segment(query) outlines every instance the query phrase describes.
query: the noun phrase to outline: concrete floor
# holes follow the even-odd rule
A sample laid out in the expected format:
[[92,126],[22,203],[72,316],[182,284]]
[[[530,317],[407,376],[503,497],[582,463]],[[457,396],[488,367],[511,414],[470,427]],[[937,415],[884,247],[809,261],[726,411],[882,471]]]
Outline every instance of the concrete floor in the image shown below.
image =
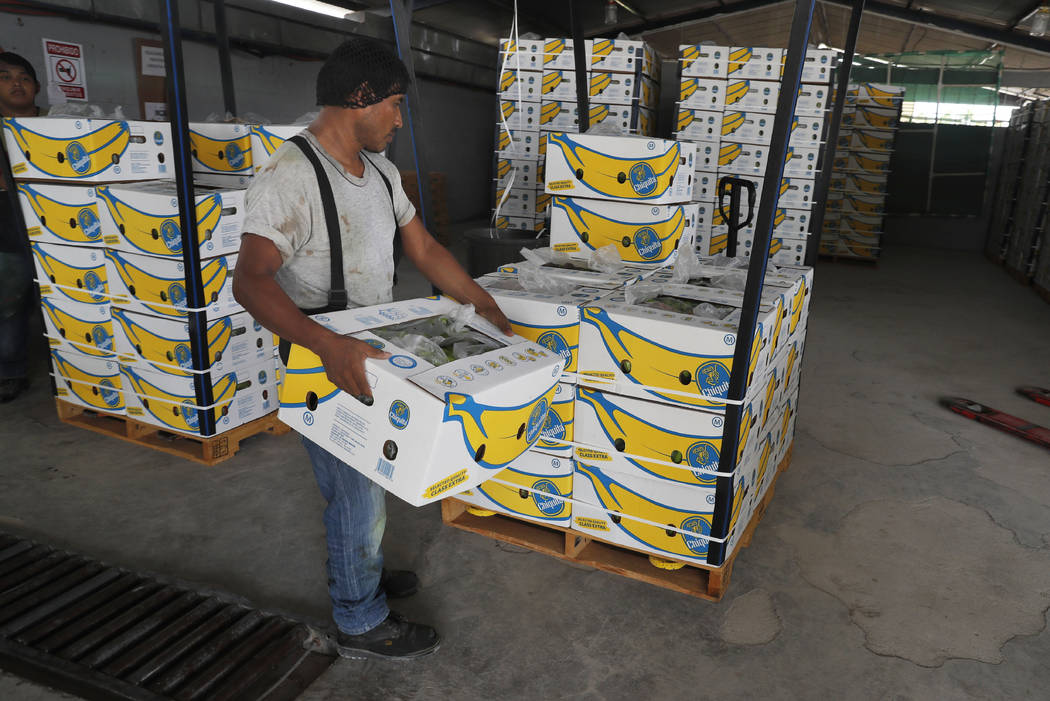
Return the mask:
[[[936,404],[941,395],[962,395],[1050,426],[1050,410],[1013,395],[1017,384],[1050,384],[1050,307],[977,254],[900,248],[888,251],[878,268],[822,263],[817,274],[793,460],[752,543],[736,561],[729,593],[720,604],[708,603],[442,527],[438,505],[416,509],[390,498],[387,555],[390,564],[416,568],[425,588],[399,608],[437,626],[445,640],[438,654],[413,663],[337,662],[304,696],[308,699],[762,698],[767,699],[1046,699],[1050,688],[1050,640],[1045,620],[1050,591],[1050,452],[950,413]],[[0,529],[126,565],[237,593],[259,606],[327,621],[321,499],[295,435],[251,439],[235,459],[211,470],[58,423],[41,363],[28,397],[0,407],[0,430],[7,459],[0,462]],[[0,699],[68,698],[0,674]]]

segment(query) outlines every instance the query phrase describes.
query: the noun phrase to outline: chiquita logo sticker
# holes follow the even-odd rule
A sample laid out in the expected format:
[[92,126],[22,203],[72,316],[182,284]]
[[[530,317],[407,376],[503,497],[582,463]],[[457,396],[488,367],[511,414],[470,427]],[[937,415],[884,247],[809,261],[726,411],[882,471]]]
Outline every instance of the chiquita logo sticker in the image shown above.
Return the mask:
[[388,414],[388,418],[391,424],[395,429],[402,430],[409,424],[410,418],[410,410],[406,403],[400,400],[394,400],[391,405]]
[[532,496],[538,510],[545,515],[552,517],[560,515],[565,509],[565,502],[561,499],[559,499],[560,493],[554,483],[547,479],[540,479],[532,485]]
[[77,215],[77,219],[85,238],[92,240],[98,239],[101,235],[101,225],[99,219],[92,210],[86,208],[80,210]]
[[697,534],[696,536],[684,534],[686,533],[681,534],[687,548],[698,555],[703,555],[707,554],[709,540],[703,536],[709,534],[710,528],[707,522],[701,517],[695,516],[685,520],[680,527],[683,531],[690,531]]
[[702,395],[717,397],[724,396],[728,390],[730,377],[729,372],[723,364],[713,360],[700,366],[695,374],[697,384]]
[[538,337],[537,342],[541,345],[560,355],[568,361],[571,357],[571,352],[566,342],[562,336],[554,331],[548,331]]
[[657,177],[651,166],[647,163],[643,162],[633,164],[630,169],[629,176],[632,187],[637,194],[642,195],[650,195],[655,191],[658,183]]
[[638,254],[642,259],[651,260],[658,257],[662,250],[662,244],[658,235],[651,227],[643,227],[636,232],[634,236],[634,244]]
[[697,468],[693,473],[699,481],[711,477],[707,474],[699,470],[702,470],[714,472],[718,470],[719,464],[719,452],[711,443],[704,441],[698,441],[689,446],[687,450],[687,459],[690,466]]
[[100,394],[105,404],[110,407],[115,407],[119,405],[121,400],[120,393],[114,386],[111,380],[107,379],[101,380],[100,384],[102,388]]
[[548,414],[549,406],[545,398],[536,404],[528,419],[526,431],[526,438],[527,442],[532,443],[538,436],[546,420]]
[[71,168],[78,174],[84,174],[91,168],[91,160],[90,156],[81,144],[77,140],[68,144],[65,154]]

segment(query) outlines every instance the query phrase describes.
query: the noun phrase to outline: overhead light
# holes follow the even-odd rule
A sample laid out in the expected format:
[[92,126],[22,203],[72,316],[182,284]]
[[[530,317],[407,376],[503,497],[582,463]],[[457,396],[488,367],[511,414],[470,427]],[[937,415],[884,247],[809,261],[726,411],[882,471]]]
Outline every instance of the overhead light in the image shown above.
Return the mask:
[[363,22],[365,13],[361,11],[352,11],[345,8],[315,0],[272,0],[284,5],[317,13],[339,19],[344,19],[359,22]]
[[884,64],[890,65],[891,61],[871,56],[864,56],[863,58],[867,60],[873,61]]
[[604,24],[609,25],[615,25],[618,21],[618,12],[616,0],[607,0],[604,13]]
[[1029,32],[1031,36],[1040,37],[1046,36],[1048,28],[1050,25],[1050,6],[1044,5],[1036,10],[1031,24]]

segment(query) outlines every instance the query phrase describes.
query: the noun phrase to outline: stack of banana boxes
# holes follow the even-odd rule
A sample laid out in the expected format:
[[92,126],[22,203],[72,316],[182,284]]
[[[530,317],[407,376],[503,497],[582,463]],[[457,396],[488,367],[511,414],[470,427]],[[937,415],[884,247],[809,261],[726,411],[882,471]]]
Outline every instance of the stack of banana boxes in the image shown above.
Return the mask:
[[823,230],[820,243],[820,252],[829,255],[873,260],[879,257],[888,179],[904,95],[904,87],[866,83],[848,86],[828,196]]
[[[3,130],[33,255],[56,388],[60,399],[188,434],[215,435],[277,409],[274,339],[237,304],[232,295],[232,279],[244,216],[244,186],[253,169],[248,128],[244,125],[194,124],[190,135],[197,186],[195,192],[200,271],[185,271],[183,261],[183,236],[174,181],[170,125],[166,123],[41,117],[4,119]],[[192,338],[187,322],[189,278],[201,275],[207,324],[206,338]]]
[[[499,93],[501,117],[498,121],[495,162],[494,207],[499,209],[498,227],[540,230],[544,228],[551,197],[544,192],[543,161],[549,132],[579,132],[574,45],[572,39],[552,38],[544,40],[501,40]],[[586,40],[585,51],[589,85],[589,125],[604,134],[655,134],[655,111],[659,100],[658,64],[651,48],[645,42],[616,39]]]
[[[548,253],[542,266],[531,260],[506,266],[478,281],[492,293],[518,333],[564,355],[567,368],[539,442],[498,477],[456,497],[481,508],[563,527],[660,558],[715,567],[724,563],[770,483],[791,442],[812,275],[811,268],[782,268],[768,275],[749,373],[732,493],[719,505],[715,490],[732,358],[737,339],[744,273],[716,266],[707,258],[686,281],[676,279],[667,265],[648,263],[617,240],[623,264],[619,270],[587,270],[583,249]],[[561,199],[591,207],[602,198],[610,206],[655,209],[683,207],[691,192],[690,143],[566,134],[553,136],[547,154],[546,190],[555,196],[555,212]],[[711,552],[711,525],[716,508],[731,509],[732,524],[725,553]],[[660,173],[645,205],[630,195],[633,169]],[[605,237],[623,225],[593,218],[585,231]],[[678,149],[678,166],[663,164],[667,149]],[[536,291],[536,275],[546,274],[550,289]],[[552,219],[552,243],[557,240],[556,220]]]
[[[679,46],[681,75],[675,138],[696,143],[697,153],[693,200],[714,211],[709,226],[698,233],[696,250],[704,256],[725,253],[729,228],[717,206],[719,180],[725,176],[753,181],[756,189],[756,206],[761,193],[780,89],[785,51],[780,48],[754,47],[730,47],[703,44]],[[836,60],[835,50],[809,47],[806,54],[775,218],[771,255],[775,264],[798,265],[803,261],[824,134],[830,81]],[[754,223],[738,231],[738,255],[747,255],[754,237]],[[740,218],[746,216],[747,203],[744,197]]]

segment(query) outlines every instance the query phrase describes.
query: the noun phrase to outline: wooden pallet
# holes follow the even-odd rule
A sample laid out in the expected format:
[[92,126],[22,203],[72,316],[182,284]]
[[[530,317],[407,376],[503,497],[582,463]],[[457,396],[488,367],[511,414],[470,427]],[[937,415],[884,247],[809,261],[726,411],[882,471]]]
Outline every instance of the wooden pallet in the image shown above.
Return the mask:
[[557,558],[591,566],[597,569],[711,601],[719,601],[725,594],[737,554],[751,543],[756,528],[770,505],[777,479],[790,463],[793,447],[792,445],[777,468],[777,473],[762,500],[756,507],[751,519],[728,561],[720,567],[711,567],[684,561],[686,567],[676,570],[657,569],[649,560],[650,553],[620,545],[603,542],[589,535],[571,529],[519,519],[503,513],[482,517],[468,513],[471,505],[454,498],[442,500],[442,518],[446,525],[526,548]]
[[217,435],[209,437],[195,436],[168,431],[158,426],[138,421],[130,417],[98,411],[56,398],[56,406],[59,419],[64,423],[116,438],[209,466],[231,459],[239,449],[241,441],[252,436],[265,433],[280,435],[290,432],[291,428],[279,421],[275,412]]

